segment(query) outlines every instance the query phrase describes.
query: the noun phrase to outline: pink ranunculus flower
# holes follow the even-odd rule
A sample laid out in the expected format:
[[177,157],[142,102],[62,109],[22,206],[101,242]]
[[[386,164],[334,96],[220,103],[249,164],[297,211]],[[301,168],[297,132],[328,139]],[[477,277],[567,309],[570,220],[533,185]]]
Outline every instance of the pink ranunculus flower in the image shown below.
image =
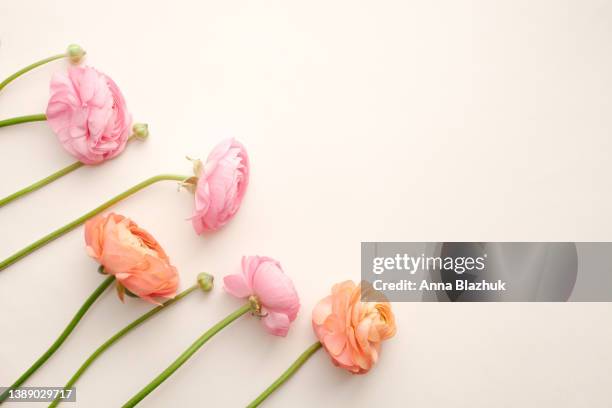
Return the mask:
[[177,270],[171,263],[166,253],[154,237],[131,220],[121,215],[112,213],[106,216],[99,215],[87,221],[85,225],[85,236],[87,253],[104,267],[104,272],[116,276],[119,294],[123,298],[122,286],[142,299],[158,305],[154,298],[172,298],[176,295],[179,279]]
[[234,139],[228,139],[223,141],[215,147],[208,157],[205,164],[198,166],[196,170],[198,179],[195,191],[195,211],[191,218],[193,226],[197,234],[201,234],[206,231],[214,231],[224,226],[238,211],[247,188],[249,180],[249,162],[247,153],[243,145]]
[[47,122],[54,132],[65,149],[84,164],[93,165],[115,157],[125,149],[130,133],[132,120],[127,108],[123,95],[111,78],[91,67],[70,66],[67,74],[57,74],[53,76],[50,85],[51,96],[46,110]]
[[283,271],[279,262],[269,257],[245,256],[242,260],[242,272],[226,276],[224,280],[224,289],[233,296],[240,298],[248,299],[251,303],[256,305],[255,310],[262,317],[261,321],[267,331],[271,334],[284,337],[287,333],[291,322],[295,320],[300,307],[298,295],[291,280]]

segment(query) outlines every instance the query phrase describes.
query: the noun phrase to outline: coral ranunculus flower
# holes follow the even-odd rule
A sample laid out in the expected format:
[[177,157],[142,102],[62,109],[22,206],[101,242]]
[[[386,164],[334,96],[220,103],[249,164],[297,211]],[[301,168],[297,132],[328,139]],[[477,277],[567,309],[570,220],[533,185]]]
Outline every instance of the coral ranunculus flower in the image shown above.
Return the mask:
[[84,164],[93,165],[115,157],[125,149],[131,130],[131,124],[132,120],[127,108],[123,95],[111,78],[90,67],[73,66],[68,69],[68,74],[57,74],[53,76],[50,85],[51,94],[46,113],[48,123],[65,149]]
[[319,302],[313,310],[312,318],[313,328],[317,337],[330,356],[334,364],[356,374],[363,374],[368,372],[377,361],[380,353],[382,341],[393,337],[396,331],[395,319],[388,302],[361,302],[362,285],[356,285],[351,281],[346,281],[333,286],[331,295],[326,297]]
[[246,150],[242,144],[234,139],[228,139],[223,141],[214,148],[203,165],[198,166],[196,175],[198,179],[195,191],[195,209],[194,214],[191,218],[193,226],[197,234],[201,234],[206,231],[215,231],[224,226],[238,211],[247,188],[249,180],[249,162]]
[[156,304],[155,298],[173,298],[177,291],[179,280],[177,269],[171,265],[169,258],[155,239],[146,231],[140,228],[136,223],[121,215],[112,213],[106,216],[99,215],[88,221],[85,225],[85,236],[87,253],[104,267],[105,272],[115,276],[119,284],[134,294],[147,301]]
[[284,337],[288,332],[290,324],[295,320],[300,307],[298,295],[291,280],[283,271],[279,262],[271,258],[255,256],[242,257],[242,273],[229,275],[224,278],[224,288],[230,294],[238,298],[249,299],[267,331],[271,334]]

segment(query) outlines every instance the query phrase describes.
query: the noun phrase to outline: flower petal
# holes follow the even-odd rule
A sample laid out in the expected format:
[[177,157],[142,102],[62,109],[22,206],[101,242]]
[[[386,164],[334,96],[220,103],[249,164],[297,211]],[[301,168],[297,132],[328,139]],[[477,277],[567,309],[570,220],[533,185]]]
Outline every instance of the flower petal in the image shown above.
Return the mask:
[[245,298],[251,295],[251,291],[244,278],[243,274],[233,274],[224,277],[224,289],[231,295],[238,298]]
[[298,295],[291,280],[282,270],[279,263],[274,260],[267,260],[260,264],[253,278],[253,290],[262,303],[267,309],[286,314],[290,321],[295,320],[300,306]]
[[273,335],[278,336],[285,337],[289,331],[290,321],[287,315],[280,313],[269,311],[263,311],[268,314],[261,319],[262,323],[268,332]]

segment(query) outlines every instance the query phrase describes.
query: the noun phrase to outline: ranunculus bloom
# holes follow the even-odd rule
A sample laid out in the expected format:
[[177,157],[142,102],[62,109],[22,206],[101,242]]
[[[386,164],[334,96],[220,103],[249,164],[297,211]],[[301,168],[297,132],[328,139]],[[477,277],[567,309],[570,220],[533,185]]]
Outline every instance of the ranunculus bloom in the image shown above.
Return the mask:
[[194,228],[197,234],[201,234],[206,231],[215,231],[225,225],[235,214],[239,209],[249,181],[249,164],[247,152],[241,143],[233,139],[226,139],[215,147],[208,157],[206,162],[199,170],[198,179],[195,194],[195,212],[191,219]]
[[121,215],[112,213],[107,216],[98,215],[85,223],[85,236],[87,253],[104,267],[105,272],[114,275],[119,283],[131,292],[145,300],[157,304],[154,298],[171,298],[175,296],[177,290],[179,279],[176,268],[170,264],[169,258],[155,239],[146,231],[140,228],[136,223]]
[[123,96],[113,80],[93,68],[75,66],[68,69],[68,74],[57,74],[53,76],[50,85],[51,94],[46,113],[48,123],[65,149],[80,161],[86,164],[96,164],[115,157],[123,151],[129,138],[132,121]]
[[278,261],[267,257],[251,256],[242,258],[242,273],[229,275],[224,278],[224,287],[227,292],[235,297],[248,299],[256,302],[262,307],[258,314],[262,317],[261,321],[268,332],[277,336],[286,336],[291,322],[295,320],[300,307],[298,295],[291,280],[283,271]]
[[314,330],[321,343],[331,357],[334,364],[356,374],[363,374],[369,371],[378,359],[381,347],[381,342],[394,336],[396,329],[394,317],[389,302],[361,302],[361,285],[356,285],[351,281],[346,281],[333,286],[331,295],[326,297],[319,302],[313,310],[312,321]]

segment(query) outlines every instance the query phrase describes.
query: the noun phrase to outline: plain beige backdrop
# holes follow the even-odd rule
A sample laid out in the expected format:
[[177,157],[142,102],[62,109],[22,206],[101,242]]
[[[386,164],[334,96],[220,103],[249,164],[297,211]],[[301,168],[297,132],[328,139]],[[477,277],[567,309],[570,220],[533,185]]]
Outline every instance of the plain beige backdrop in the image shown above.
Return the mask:
[[[360,241],[403,241],[612,240],[611,216],[612,3],[606,0],[404,1],[85,1],[5,0],[0,3],[0,78],[75,41],[88,49],[88,63],[109,74],[120,85],[136,120],[150,123],[151,139],[131,145],[120,158],[96,168],[84,168],[0,211],[0,259],[156,172],[189,173],[186,155],[203,158],[222,137],[235,136],[246,144],[252,159],[252,180],[241,211],[228,227],[213,235],[197,237],[188,221],[193,199],[171,182],[157,184],[113,208],[134,219],[158,238],[182,273],[182,287],[190,286],[200,270],[216,274],[218,286],[212,295],[193,295],[129,335],[98,360],[78,383],[78,407],[118,407],[155,376],[207,328],[240,305],[221,290],[221,277],[236,270],[244,253],[278,257],[297,286],[304,307],[286,339],[268,336],[255,319],[245,318],[226,329],[142,403],[142,407],[244,407],[315,340],[309,323],[312,307],[337,281],[359,278]],[[322,351],[265,404],[270,407],[611,407],[612,309],[611,304],[403,304],[394,304],[399,331],[385,346],[380,362],[368,376],[351,376],[332,366]],[[0,384],[8,385],[49,346],[84,300],[100,282],[96,264],[86,256],[81,227],[0,273]],[[134,298],[122,305],[111,291],[94,306],[59,352],[27,384],[61,386],[91,351],[114,332],[150,308]],[[0,197],[72,162],[43,122],[0,130]],[[12,83],[0,95],[0,118],[45,111],[50,74],[66,69],[66,62],[55,62]]]

